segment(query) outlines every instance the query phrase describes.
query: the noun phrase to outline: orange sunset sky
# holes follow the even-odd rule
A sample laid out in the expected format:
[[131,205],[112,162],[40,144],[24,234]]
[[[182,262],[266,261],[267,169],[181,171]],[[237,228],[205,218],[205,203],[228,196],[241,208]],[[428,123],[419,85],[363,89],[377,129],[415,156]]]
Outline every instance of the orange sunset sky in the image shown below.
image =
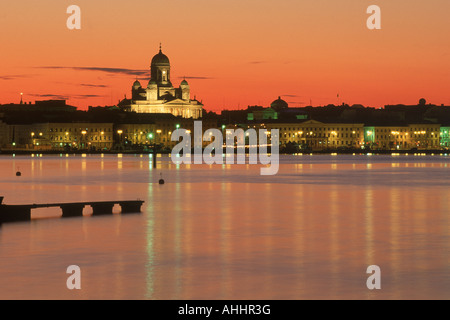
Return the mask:
[[[450,105],[450,0],[370,0],[172,0],[31,0],[13,1],[1,0],[0,5],[0,104],[19,102],[21,91],[25,101],[67,98],[69,104],[85,109],[90,105],[95,106],[114,105],[126,95],[130,97],[132,83],[137,77],[146,85],[151,59],[158,51],[160,42],[171,63],[171,79],[174,86],[178,86],[184,76],[190,83],[192,96],[203,102],[206,110],[238,109],[253,105],[267,106],[280,95],[293,107],[343,102],[374,107],[400,103],[413,104],[423,97],[430,103]],[[367,7],[374,4],[381,6],[382,30],[370,30],[366,27]],[[81,7],[82,30],[70,30],[66,27],[67,7],[73,4]]]

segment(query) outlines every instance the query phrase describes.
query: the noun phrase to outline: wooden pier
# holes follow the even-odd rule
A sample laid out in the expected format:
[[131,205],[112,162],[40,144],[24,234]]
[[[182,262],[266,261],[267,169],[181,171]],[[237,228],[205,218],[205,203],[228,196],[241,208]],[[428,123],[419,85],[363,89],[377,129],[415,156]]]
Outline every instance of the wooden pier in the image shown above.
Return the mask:
[[62,211],[62,217],[79,217],[83,216],[83,211],[86,206],[91,206],[93,211],[91,215],[104,215],[113,214],[113,208],[117,203],[121,208],[121,214],[132,213],[137,213],[141,212],[141,207],[144,202],[140,200],[120,201],[87,202],[63,203],[38,204],[20,205],[10,205],[2,204],[4,198],[0,196],[0,223],[5,222],[31,221],[31,210],[39,208],[60,207]]

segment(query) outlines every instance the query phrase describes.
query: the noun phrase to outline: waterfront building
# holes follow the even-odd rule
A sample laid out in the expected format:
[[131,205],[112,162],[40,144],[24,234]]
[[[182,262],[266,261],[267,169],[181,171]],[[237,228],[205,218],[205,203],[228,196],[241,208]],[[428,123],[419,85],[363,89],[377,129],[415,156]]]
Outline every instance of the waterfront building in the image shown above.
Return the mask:
[[148,146],[153,145],[156,141],[156,127],[154,123],[135,123],[131,124],[120,124],[116,126],[115,133],[117,135],[117,139],[116,139],[119,144],[134,145]]
[[360,123],[325,123],[313,120],[302,121],[287,123],[278,123],[274,122],[265,124],[268,130],[279,129],[280,137],[280,145],[294,144],[299,145],[301,149],[321,150],[332,149],[361,148],[364,144],[364,124]]
[[[157,144],[161,144],[170,149],[171,148],[178,144],[178,141],[171,141],[171,136],[174,130],[179,129],[185,129],[191,136],[191,142],[192,148],[194,145],[194,125],[197,120],[193,119],[189,119],[167,115],[168,116],[155,118],[155,126],[156,130],[155,141]],[[201,119],[202,133],[202,137],[206,130],[211,129],[218,129],[218,119],[215,117],[205,117]],[[211,141],[202,141],[202,146],[204,147],[211,143]]]
[[256,107],[250,107],[248,108],[247,119],[248,121],[252,121],[256,120],[259,121],[261,120],[278,119],[278,114],[275,110],[271,108],[266,108],[260,107],[254,106]]
[[365,146],[374,150],[402,150],[419,149],[423,150],[430,149],[440,149],[440,124],[423,123],[421,124],[414,124],[394,126],[365,126]]
[[391,125],[389,126],[367,126],[364,128],[365,148],[373,150],[403,150],[408,148],[411,144],[411,137],[409,134],[409,129],[408,125],[393,126]]
[[124,99],[118,104],[123,110],[140,113],[167,113],[185,118],[190,118],[197,119],[202,117],[203,104],[195,99],[191,99],[191,91],[189,83],[185,79],[181,81],[180,85],[177,89],[172,85],[171,74],[171,66],[169,58],[164,53],[163,55],[161,47],[159,53],[154,56],[151,62],[150,73],[150,78],[147,84],[142,86],[141,82],[136,79],[132,86],[131,93],[131,99]]
[[441,128],[440,124],[434,123],[420,123],[416,124],[409,124],[409,134],[411,146],[412,148],[423,149],[440,149]]
[[440,147],[444,149],[448,149],[450,146],[450,126],[441,126],[440,129]]
[[45,123],[23,124],[14,124],[8,126],[8,136],[10,141],[6,147],[10,149],[21,150],[61,150],[70,149],[109,150],[113,145],[113,123],[96,123],[86,122],[80,123],[76,122],[72,123]]
[[110,150],[114,143],[113,132],[113,123],[82,122],[82,123],[74,122],[76,123],[49,123],[48,137],[53,148],[66,148],[70,147],[78,149],[103,150]]
[[246,111],[247,111],[247,121],[257,121],[271,120],[290,119],[304,120],[308,119],[307,113],[305,112],[305,108],[290,108],[287,102],[279,97],[270,104],[270,107],[266,108],[259,106],[249,106]]

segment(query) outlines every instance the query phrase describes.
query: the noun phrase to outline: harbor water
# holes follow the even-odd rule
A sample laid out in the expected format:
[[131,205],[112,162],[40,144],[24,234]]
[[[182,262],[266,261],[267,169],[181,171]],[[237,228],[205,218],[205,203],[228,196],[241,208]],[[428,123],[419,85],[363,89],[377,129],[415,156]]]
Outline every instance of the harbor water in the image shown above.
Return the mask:
[[[281,156],[278,175],[260,176],[261,165],[174,165],[168,157],[158,157],[155,169],[150,155],[5,155],[0,157],[0,196],[4,196],[3,204],[18,204],[134,200],[145,200],[141,213],[123,215],[116,206],[112,215],[92,216],[89,207],[85,208],[83,217],[61,218],[60,208],[35,209],[29,222],[5,223],[0,226],[0,299],[289,299],[450,299],[450,156],[396,155],[303,155]],[[78,265],[81,271],[81,290],[69,290],[66,285],[68,277],[67,266]],[[368,278],[367,267],[378,265],[381,271],[381,290],[369,290],[366,284]],[[161,177],[166,181],[162,186],[158,182]]]

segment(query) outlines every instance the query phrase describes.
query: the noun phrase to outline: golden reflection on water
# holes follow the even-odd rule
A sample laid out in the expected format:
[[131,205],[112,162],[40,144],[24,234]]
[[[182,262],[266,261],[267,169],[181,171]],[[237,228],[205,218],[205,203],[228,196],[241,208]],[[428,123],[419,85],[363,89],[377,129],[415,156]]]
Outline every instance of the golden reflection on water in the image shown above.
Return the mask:
[[365,250],[366,255],[365,260],[365,264],[368,266],[373,265],[377,265],[374,254],[374,234],[373,217],[374,213],[373,208],[374,208],[373,201],[373,191],[371,187],[367,186],[364,191],[364,209],[360,211],[364,212],[364,218]]
[[[154,212],[153,207],[154,203],[153,194],[153,184],[149,182],[148,186],[147,201],[147,212],[149,216],[147,220],[145,236],[146,236],[146,251],[147,259],[145,267],[146,273],[146,284],[145,299],[153,299],[154,291],[154,270],[156,262],[155,260],[154,243]],[[152,165],[149,166],[152,168]]]

